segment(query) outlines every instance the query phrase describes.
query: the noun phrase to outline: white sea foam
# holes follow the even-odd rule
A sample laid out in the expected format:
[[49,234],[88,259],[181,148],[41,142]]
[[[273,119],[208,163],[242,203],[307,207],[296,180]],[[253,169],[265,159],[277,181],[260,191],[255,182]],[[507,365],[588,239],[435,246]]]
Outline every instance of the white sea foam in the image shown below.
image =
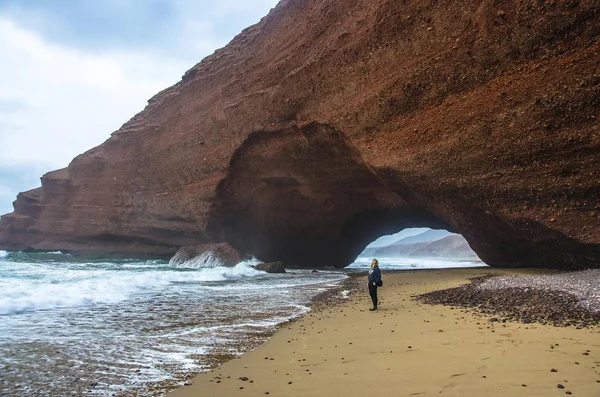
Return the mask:
[[6,251],[0,250],[0,258],[2,258],[8,256],[8,252]]
[[[154,381],[179,382],[189,372],[201,371],[211,360],[203,356],[224,348],[235,355],[245,351],[247,345],[236,343],[247,339],[257,342],[265,339],[264,329],[269,329],[309,311],[307,304],[319,291],[336,285],[347,276],[340,272],[323,271],[316,274],[300,270],[285,274],[272,275],[252,268],[257,261],[243,262],[234,267],[212,266],[204,267],[174,266],[161,261],[98,261],[80,262],[62,255],[11,253],[0,261],[0,334],[3,338],[0,348],[0,364],[9,374],[8,395],[23,395],[28,393],[21,385],[59,395],[90,385],[85,379],[89,373],[101,373],[107,384],[93,389],[92,394],[104,395],[122,391],[146,396],[145,383]],[[74,384],[72,379],[83,379],[82,383]]]
[[31,279],[35,277],[36,266],[20,265],[20,274],[28,277],[21,279],[0,279],[0,315],[50,309],[93,305],[98,304],[111,304],[118,303],[133,297],[137,294],[162,289],[173,283],[216,282],[260,275],[265,273],[256,270],[247,263],[243,262],[232,268],[224,267],[202,268],[197,271],[184,272],[180,271],[122,271],[118,272],[98,270],[91,271],[71,270],[56,270],[56,275],[52,270],[47,270],[42,281],[32,283]]
[[196,281],[222,281],[245,277],[251,277],[265,274],[266,273],[253,268],[251,262],[242,262],[233,267],[225,267],[221,266],[209,268],[199,268],[197,272],[192,273],[194,276]]
[[42,282],[32,283],[27,280],[14,280],[9,284],[5,285],[0,281],[0,314],[9,314],[14,313],[98,304],[118,303],[126,299],[132,294],[143,289],[169,284],[169,280],[155,275],[139,273],[141,274],[117,275],[112,274],[101,276],[92,275],[83,279],[73,279],[63,282],[55,279]]

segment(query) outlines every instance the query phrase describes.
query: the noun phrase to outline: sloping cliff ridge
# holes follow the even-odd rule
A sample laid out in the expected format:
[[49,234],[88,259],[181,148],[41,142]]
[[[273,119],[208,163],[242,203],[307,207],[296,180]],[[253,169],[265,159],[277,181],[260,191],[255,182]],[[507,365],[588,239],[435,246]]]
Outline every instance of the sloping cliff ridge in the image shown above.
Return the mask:
[[283,0],[261,22],[243,31],[228,45],[189,70],[178,84],[157,94],[150,103],[103,144],[75,158],[67,168],[43,175],[41,188],[19,194],[14,211],[0,220],[0,248],[14,250],[62,250],[90,254],[138,256],[171,256],[181,246],[226,242],[265,261],[281,260],[296,266],[347,265],[376,237],[408,227],[429,226],[461,233],[484,262],[494,266],[533,266],[571,268],[600,266],[600,123],[600,4],[596,1],[514,1],[470,0],[435,2],[384,0]]

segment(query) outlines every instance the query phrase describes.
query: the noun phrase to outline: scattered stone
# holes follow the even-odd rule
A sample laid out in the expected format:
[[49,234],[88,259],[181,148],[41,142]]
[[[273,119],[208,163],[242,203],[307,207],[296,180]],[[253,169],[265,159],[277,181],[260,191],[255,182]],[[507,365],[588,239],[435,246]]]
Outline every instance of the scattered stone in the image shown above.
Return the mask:
[[566,388],[561,384],[559,384],[558,383],[557,388],[562,389]]
[[549,371],[552,372],[554,372],[555,373],[559,371],[553,368]]
[[[557,326],[567,326],[586,327],[600,325],[600,301],[590,298],[600,294],[600,269],[583,271],[533,276],[485,276],[471,279],[471,283],[455,288],[437,291],[417,296],[416,299],[426,304],[441,304],[454,307],[472,308],[484,315],[498,314],[510,321],[519,321],[527,324],[535,322]],[[489,317],[488,322],[498,322],[500,317]]]

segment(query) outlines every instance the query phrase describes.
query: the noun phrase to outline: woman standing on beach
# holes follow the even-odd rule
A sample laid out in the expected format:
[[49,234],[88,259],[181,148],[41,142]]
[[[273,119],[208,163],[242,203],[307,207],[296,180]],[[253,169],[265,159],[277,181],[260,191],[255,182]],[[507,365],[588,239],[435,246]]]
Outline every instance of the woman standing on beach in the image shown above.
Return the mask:
[[368,283],[369,293],[371,297],[373,303],[373,307],[368,310],[373,311],[377,310],[378,306],[377,288],[383,285],[381,276],[381,272],[379,268],[377,259],[373,259],[371,264],[371,268],[368,275]]

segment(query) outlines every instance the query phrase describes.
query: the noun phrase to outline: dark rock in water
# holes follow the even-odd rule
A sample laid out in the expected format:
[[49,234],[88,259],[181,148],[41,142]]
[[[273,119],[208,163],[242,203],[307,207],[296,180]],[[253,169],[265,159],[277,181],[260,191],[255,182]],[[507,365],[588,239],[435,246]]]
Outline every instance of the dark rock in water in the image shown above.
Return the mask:
[[242,261],[243,258],[240,252],[228,244],[224,243],[218,244],[209,244],[186,247],[181,247],[171,259],[171,263],[178,264],[192,260],[199,257],[204,254],[210,253],[214,259],[218,260],[225,266],[234,266]]
[[348,266],[374,238],[408,227],[428,227],[460,233],[483,261],[497,267],[600,268],[598,133],[598,43],[600,1],[515,1],[498,16],[500,2],[473,0],[427,2],[387,0],[280,1],[269,14],[185,73],[180,82],[150,98],[148,105],[99,146],[76,157],[67,168],[43,175],[40,188],[18,194],[13,212],[0,219],[0,249],[74,252],[85,254],[170,257],[181,247],[223,242],[267,262],[281,260],[289,266]]
[[283,263],[281,262],[272,262],[270,263],[262,263],[258,265],[254,266],[255,269],[267,272],[268,273],[286,273],[286,271]]

